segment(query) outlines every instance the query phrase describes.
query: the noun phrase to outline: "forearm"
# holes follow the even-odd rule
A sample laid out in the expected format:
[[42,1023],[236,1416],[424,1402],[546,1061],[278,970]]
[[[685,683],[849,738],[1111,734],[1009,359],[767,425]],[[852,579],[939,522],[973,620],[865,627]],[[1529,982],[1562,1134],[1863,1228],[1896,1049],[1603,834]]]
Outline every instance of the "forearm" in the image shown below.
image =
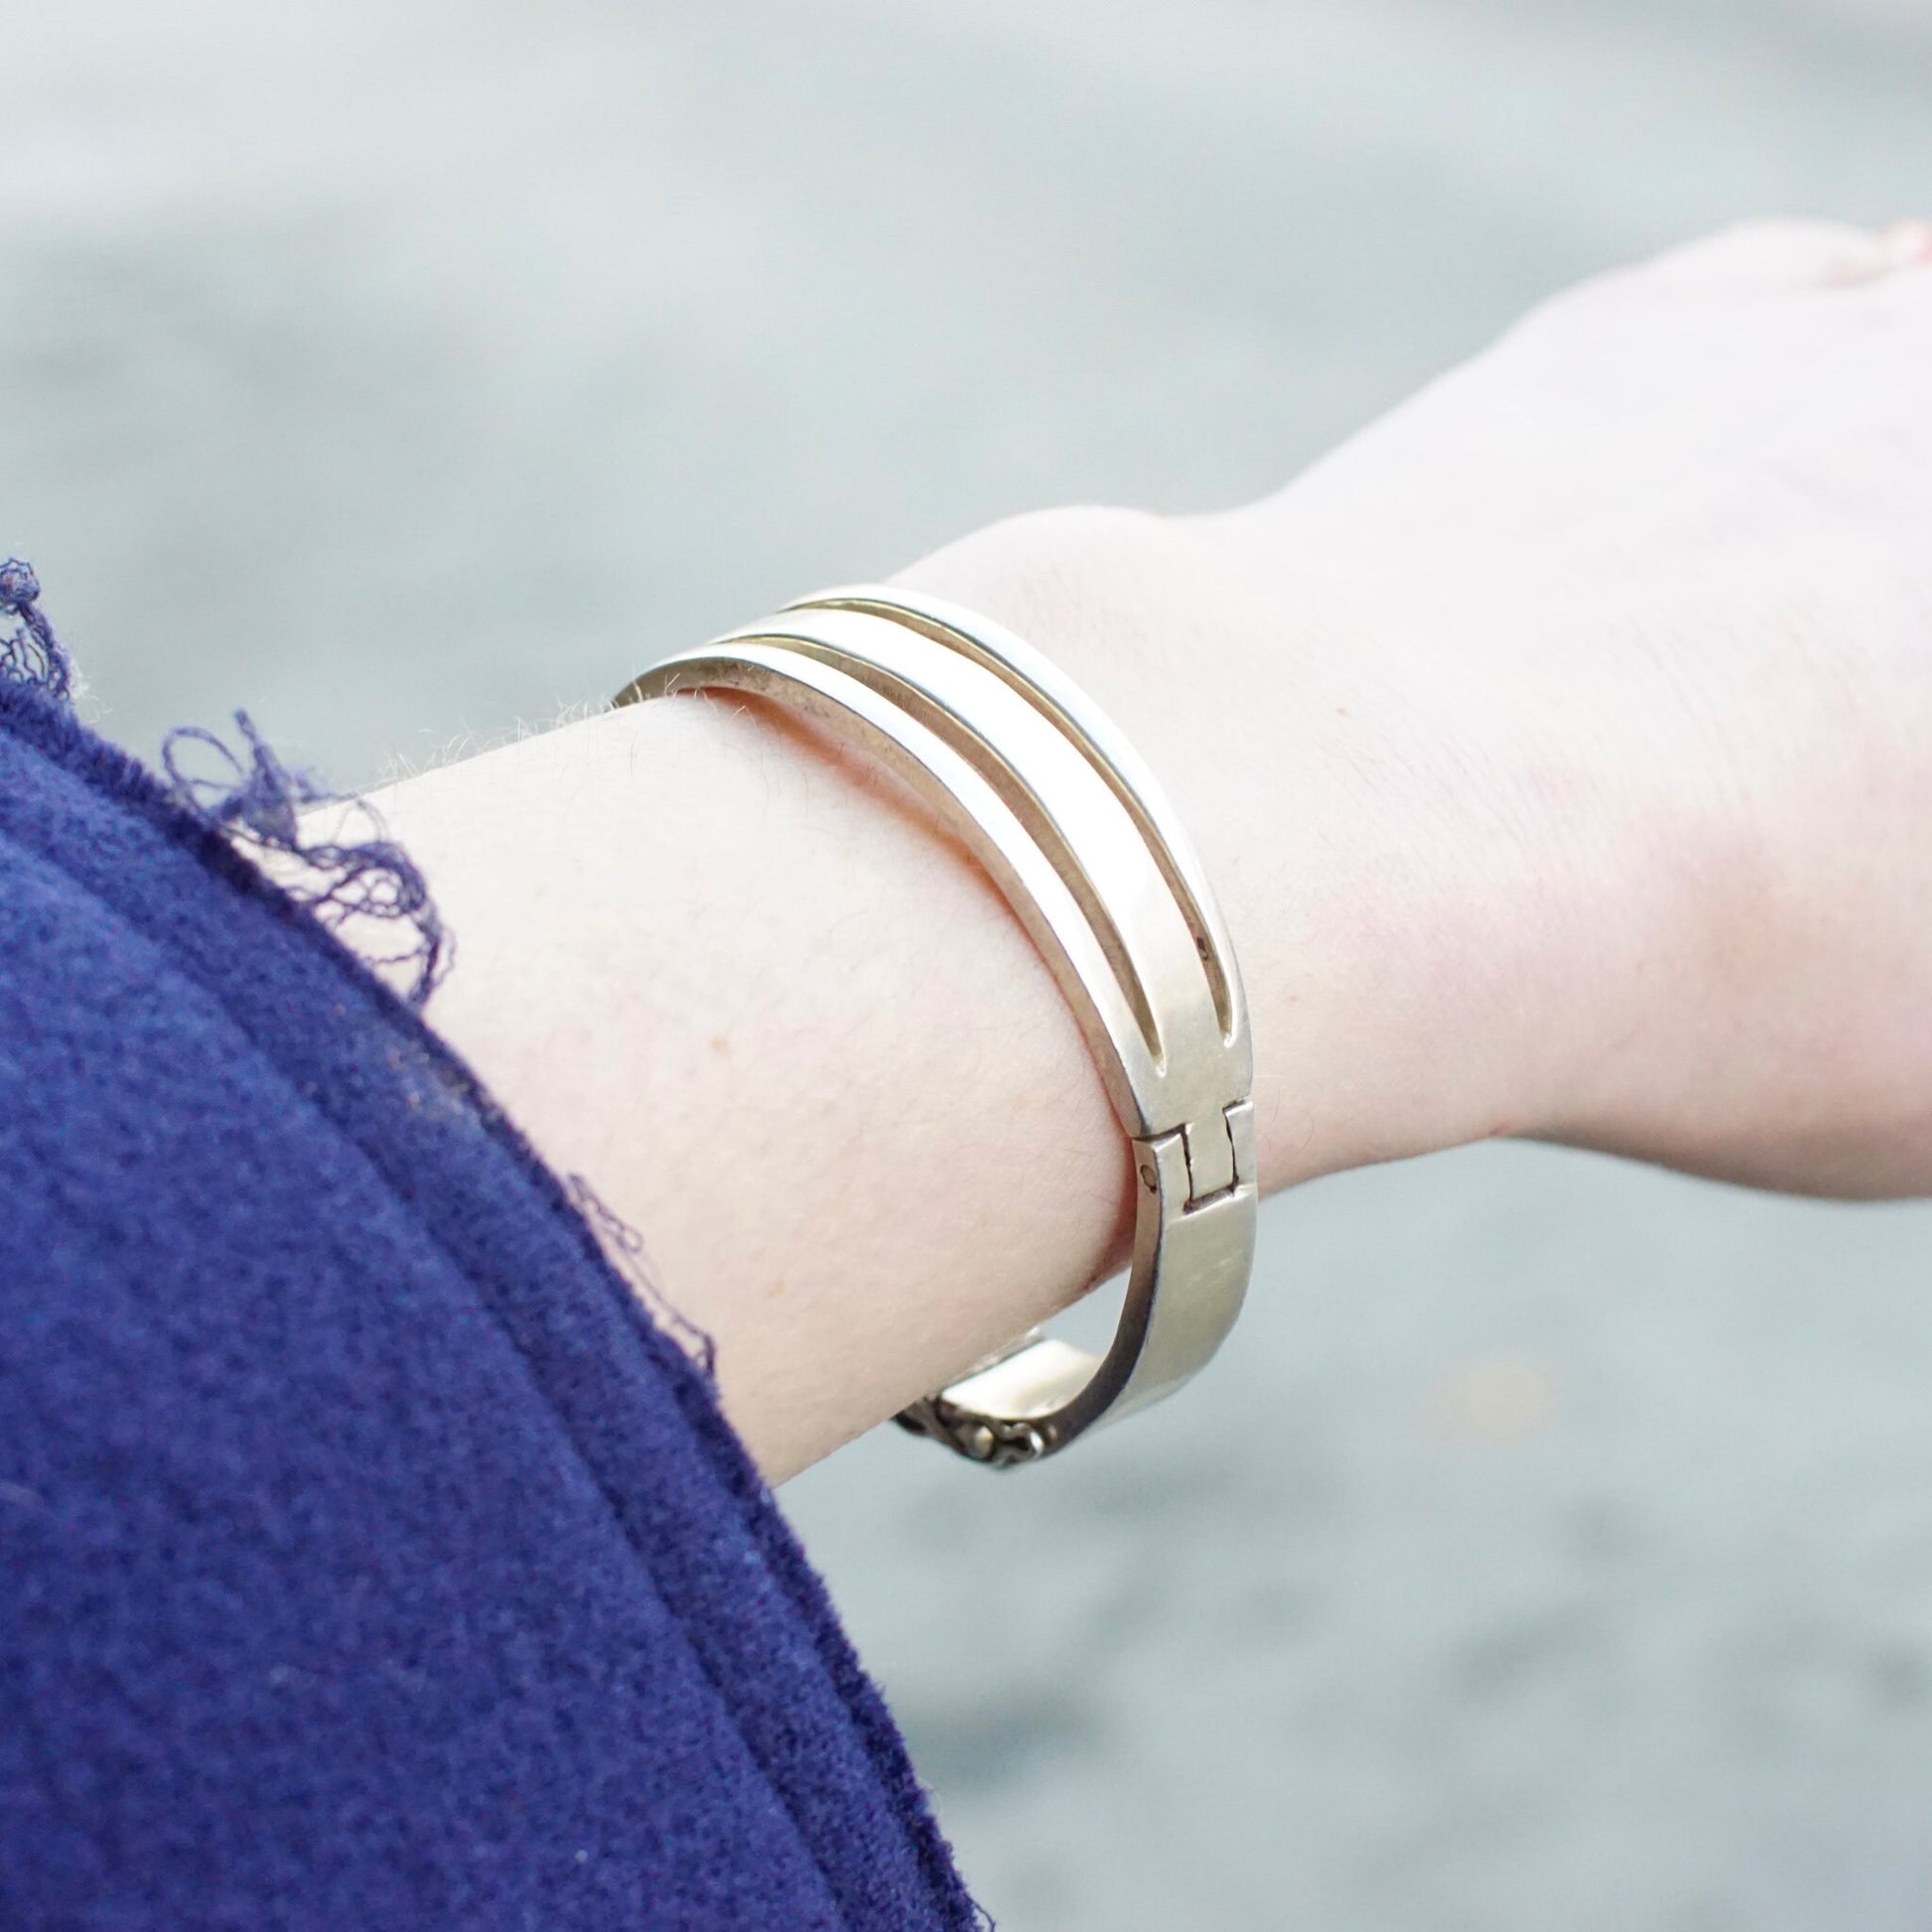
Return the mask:
[[[426,871],[462,950],[430,1014],[559,1172],[580,1173],[646,1240],[663,1295],[716,1340],[724,1402],[767,1473],[782,1478],[1072,1300],[1123,1256],[1130,1200],[1127,1148],[1064,1000],[1017,921],[977,866],[876,771],[755,707],[682,698],[601,716],[407,781],[379,802]],[[1254,650],[1295,651],[1294,613],[1233,589],[1190,547],[1144,520],[1069,516],[988,534],[927,562],[919,580],[1008,621],[1091,685],[1171,785],[1222,897],[1253,1000],[1263,1184],[1525,1125],[1504,1020],[1520,991],[1510,944],[1471,932],[1506,865],[1500,837],[1438,842],[1421,779],[1394,792],[1364,759],[1330,649],[1308,647],[1309,703],[1244,744],[1239,688],[1213,693],[1203,714],[1228,720],[1221,744],[1195,743],[1135,667],[1136,639],[1109,626],[1204,622],[1247,627]],[[1224,633],[1207,676],[1240,664]]]
[[[1500,1133],[1536,1133],[1766,1184],[1860,1194],[1932,1187],[1928,744],[1932,723],[1923,533],[1932,486],[1926,233],[1803,225],[1739,230],[1565,296],[1263,504],[1181,524],[1120,513],[1056,512],[982,531],[907,575],[1031,638],[1113,716],[1168,789],[1220,897],[1250,998],[1263,1185]],[[663,1294],[716,1338],[725,1403],[768,1472],[779,1477],[944,1381],[1086,1288],[1123,1249],[1129,1164],[1071,1014],[988,880],[875,772],[745,707],[679,698],[593,720],[399,785],[382,800],[460,936],[461,962],[430,1014],[557,1168],[582,1173],[651,1246]]]

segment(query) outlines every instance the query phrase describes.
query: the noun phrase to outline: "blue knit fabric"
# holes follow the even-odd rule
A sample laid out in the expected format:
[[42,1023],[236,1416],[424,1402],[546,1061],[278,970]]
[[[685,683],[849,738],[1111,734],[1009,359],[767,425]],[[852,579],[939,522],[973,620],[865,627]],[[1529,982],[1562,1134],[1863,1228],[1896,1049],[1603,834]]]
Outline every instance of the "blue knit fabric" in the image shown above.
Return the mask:
[[0,1923],[9,1928],[751,1928],[905,1932],[976,1924],[890,1721],[700,1373],[644,1317],[560,1190],[459,1063],[303,912],[44,696],[0,680]]

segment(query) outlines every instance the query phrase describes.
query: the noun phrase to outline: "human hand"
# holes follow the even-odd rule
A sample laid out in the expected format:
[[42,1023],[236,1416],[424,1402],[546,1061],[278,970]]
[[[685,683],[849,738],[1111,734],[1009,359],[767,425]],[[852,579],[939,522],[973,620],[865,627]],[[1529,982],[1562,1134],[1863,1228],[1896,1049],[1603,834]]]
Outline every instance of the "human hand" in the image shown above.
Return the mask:
[[1932,1186],[1932,231],[1777,222],[1740,228],[1566,293],[1264,503],[1216,516],[1172,521],[1113,511],[1054,511],[997,526],[927,560],[907,577],[1005,619],[1046,648],[1113,712],[1175,796],[1221,892],[1253,1001],[1265,1181],[1508,1132],[1560,1139],[1778,1187],[1859,1195]]

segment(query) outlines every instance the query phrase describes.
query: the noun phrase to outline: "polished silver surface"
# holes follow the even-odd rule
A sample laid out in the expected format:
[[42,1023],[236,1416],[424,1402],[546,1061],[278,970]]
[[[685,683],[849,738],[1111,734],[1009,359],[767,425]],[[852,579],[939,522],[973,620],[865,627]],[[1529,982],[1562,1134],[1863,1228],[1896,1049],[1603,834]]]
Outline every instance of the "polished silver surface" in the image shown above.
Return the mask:
[[1210,1359],[1236,1320],[1252,1267],[1257,1193],[1252,1116],[1252,1052],[1238,969],[1209,884],[1165,794],[1119,731],[1075,683],[1014,633],[951,604],[895,590],[861,586],[825,594],[662,661],[624,687],[619,704],[698,690],[733,689],[770,700],[884,761],[978,858],[1039,948],[1076,1016],[1133,1151],[1137,1184],[1133,1253],[1119,1324],[1104,1354],[1031,1334],[904,1412],[899,1421],[975,1461],[998,1467],[1036,1460],[1177,1389]]
[[947,601],[910,588],[854,586],[820,593],[787,607],[787,613],[810,609],[852,610],[886,615],[990,668],[1055,723],[1127,809],[1174,897],[1206,971],[1224,1040],[1251,1083],[1252,1055],[1246,1039],[1247,1022],[1231,940],[1200,863],[1161,785],[1134,748],[1096,703],[1043,654],[1009,629]]

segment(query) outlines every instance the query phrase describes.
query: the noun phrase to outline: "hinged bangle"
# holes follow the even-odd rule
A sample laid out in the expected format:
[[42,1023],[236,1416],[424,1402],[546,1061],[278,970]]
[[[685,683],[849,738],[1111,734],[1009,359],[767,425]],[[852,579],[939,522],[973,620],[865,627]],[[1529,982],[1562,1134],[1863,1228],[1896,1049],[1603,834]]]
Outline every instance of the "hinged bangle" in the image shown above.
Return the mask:
[[881,759],[917,792],[985,867],[1044,957],[1076,1016],[1133,1150],[1137,1174],[1134,1255],[1119,1329],[1101,1358],[1036,1331],[900,1414],[900,1423],[990,1466],[1032,1461],[1173,1391],[1207,1362],[1235,1321],[1252,1266],[1257,1196],[1251,1096],[1252,1056],[1245,1001],[1227,932],[1198,860],[1152,774],[1098,706],[1044,657],[1003,627],[940,600],[907,590],[862,587],[824,593],[651,667],[618,694],[620,705],[690,690],[733,689],[768,699]]

